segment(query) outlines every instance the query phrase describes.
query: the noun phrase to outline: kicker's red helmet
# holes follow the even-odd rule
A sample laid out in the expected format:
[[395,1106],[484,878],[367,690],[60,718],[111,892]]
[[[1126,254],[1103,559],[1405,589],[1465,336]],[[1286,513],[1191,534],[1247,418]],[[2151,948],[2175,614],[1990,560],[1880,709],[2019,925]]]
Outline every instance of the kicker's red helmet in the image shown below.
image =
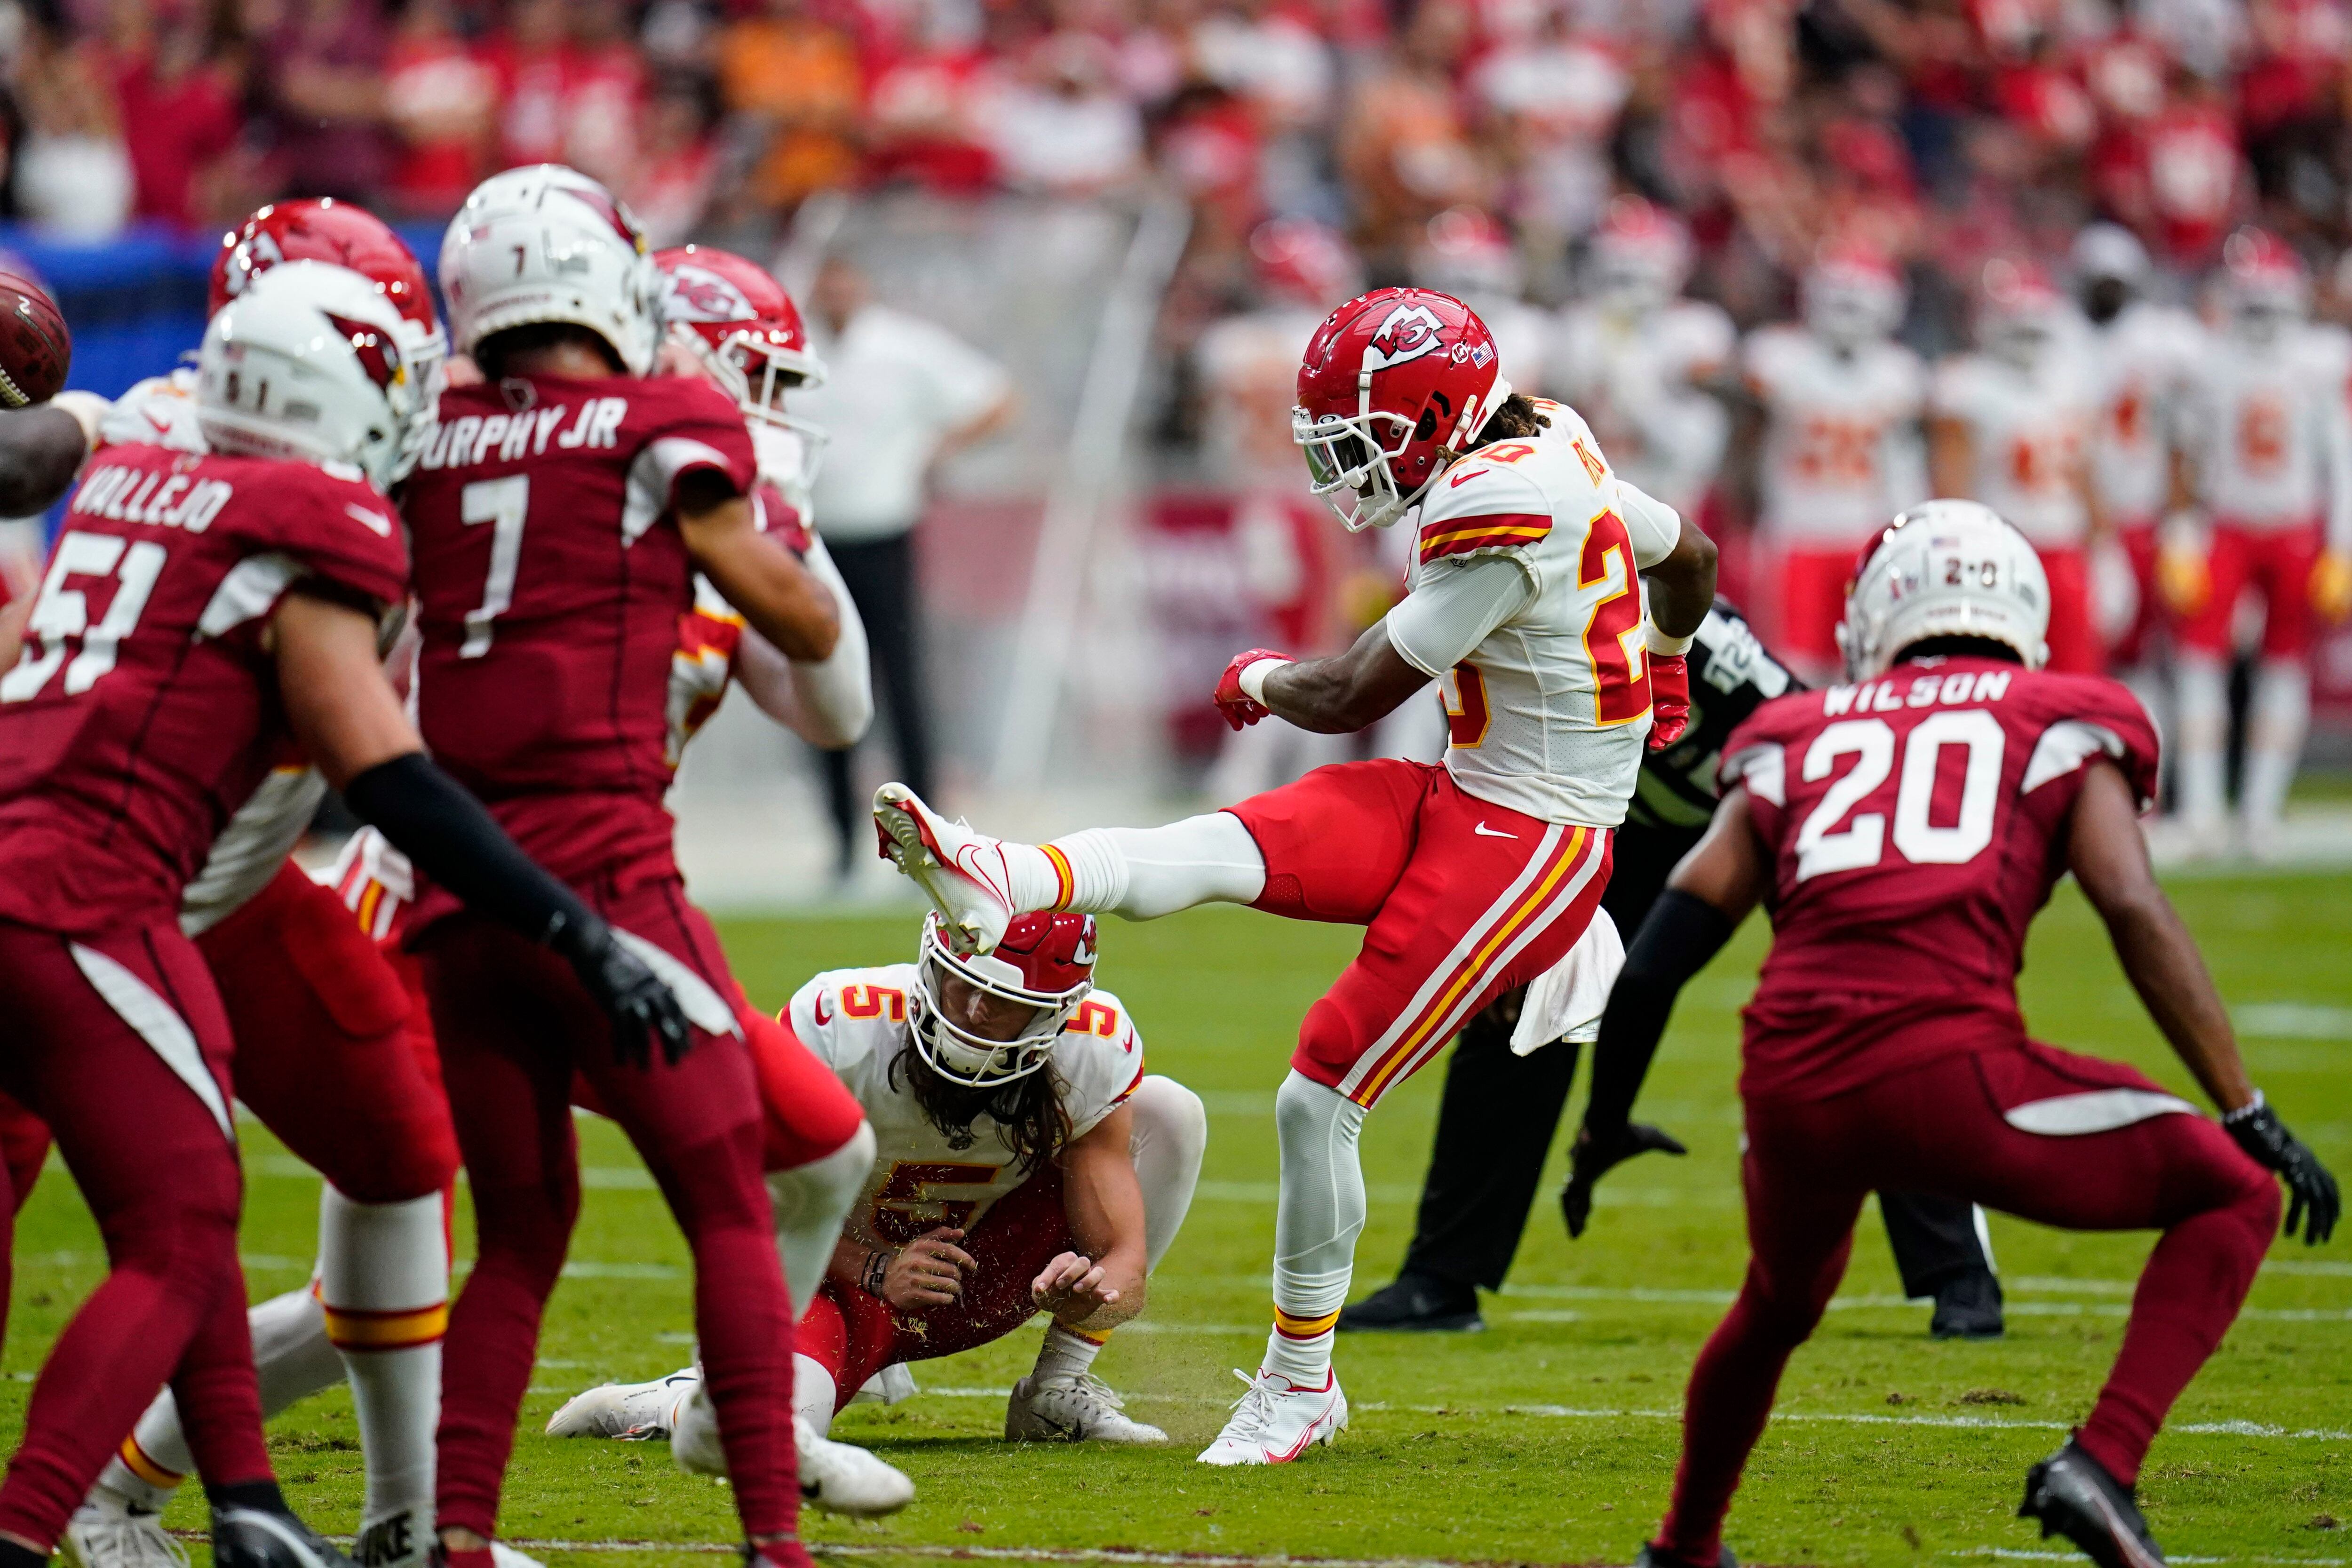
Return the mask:
[[[992,1087],[1027,1076],[1045,1065],[1063,1029],[1092,989],[1097,949],[1097,925],[1092,914],[1052,911],[1022,914],[1012,921],[995,948],[986,954],[960,954],[947,940],[936,913],[926,917],[910,1014],[913,1038],[926,1062],[943,1076],[969,1087]],[[1028,1006],[1032,1011],[1013,1037],[1000,1040],[965,1027],[948,1016],[940,994],[941,982],[950,976],[988,995]]]
[[1450,459],[1468,447],[1489,416],[1509,395],[1492,335],[1482,320],[1459,300],[1431,289],[1388,288],[1360,296],[1336,310],[1313,335],[1299,370],[1293,438],[1305,450],[1314,493],[1324,498],[1349,531],[1389,526],[1404,515]]

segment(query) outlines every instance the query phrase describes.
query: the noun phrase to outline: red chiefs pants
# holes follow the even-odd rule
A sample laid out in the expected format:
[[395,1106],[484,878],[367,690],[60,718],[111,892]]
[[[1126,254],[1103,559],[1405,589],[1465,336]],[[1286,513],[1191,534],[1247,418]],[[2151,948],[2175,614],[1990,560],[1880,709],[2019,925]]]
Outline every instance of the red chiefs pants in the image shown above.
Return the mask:
[[[697,1030],[682,1061],[637,1069],[614,1063],[606,1020],[559,957],[501,927],[462,912],[434,921],[415,938],[478,1218],[478,1262],[453,1310],[446,1339],[437,1487],[439,1523],[492,1536],[519,1408],[530,1384],[541,1311],[558,1277],[580,1203],[571,1088],[576,1072],[630,1136],[683,1229],[696,1261],[696,1325],[743,1529],[755,1538],[793,1531],[800,1500],[791,1430],[792,1324],[762,1174],[758,1075],[743,1038]],[[589,895],[604,919],[661,949],[724,1003],[739,995],[714,934],[674,876]]]
[[1037,1316],[1030,1285],[1054,1258],[1075,1247],[1067,1226],[1060,1172],[1050,1163],[994,1205],[961,1244],[978,1266],[960,1301],[943,1307],[896,1309],[856,1286],[828,1278],[799,1326],[799,1352],[817,1361],[833,1374],[838,1411],[874,1375],[887,1365],[946,1356],[1002,1338]]
[[2156,569],[2160,550],[2158,520],[2148,519],[2119,523],[2115,533],[2131,567],[2136,592],[2136,605],[2132,623],[2109,650],[2114,668],[2125,672],[2155,656],[2158,634],[2166,622],[2164,601]]
[[2049,653],[2047,668],[2071,673],[2099,674],[2105,671],[2105,660],[2092,609],[2088,555],[2080,548],[2036,546],[2050,591],[2049,621],[2046,636]]
[[2224,520],[2213,523],[2207,557],[2208,591],[2200,606],[2181,624],[2182,646],[2221,659],[2230,657],[2236,604],[2248,587],[2255,588],[2264,603],[2262,657],[2273,660],[2308,659],[2314,640],[2315,617],[2311,601],[2311,579],[2325,543],[2319,522],[2283,528],[2252,528]]
[[1428,1061],[1467,1019],[1502,992],[1532,980],[1561,959],[1582,934],[1609,879],[1611,831],[1551,824],[1469,795],[1441,765],[1386,760],[1321,766],[1296,783],[1227,807],[1249,830],[1265,861],[1265,888],[1254,908],[1291,918],[1359,924],[1368,928],[1359,954],[1307,1015],[1291,1063],[1297,1071],[1367,1107]]
[[241,1185],[230,1110],[228,1025],[205,962],[172,921],[80,940],[0,922],[0,1088],[51,1131],[105,1238],[110,1270],[55,1344],[31,1396],[23,1440],[0,1487],[0,1531],[33,1542],[53,1543],[107,1460],[163,1384],[171,1383],[184,1417],[186,1438],[207,1481],[218,1485],[269,1479],[236,1247]]
[[2072,1136],[2024,1131],[2009,1117],[2032,1105],[2042,1125],[2101,1126],[2132,1111],[2114,1105],[2118,1094],[2170,1098],[2133,1068],[2029,1043],[1946,1056],[1827,1100],[1749,1099],[1742,1169],[1752,1258],[1738,1298],[1695,1364],[1685,1410],[1683,1457],[1659,1542],[1678,1562],[1715,1563],[1722,1525],[1747,1456],[1765,1426],[1786,1359],[1811,1332],[1843,1277],[1864,1194],[1887,1188],[1974,1201],[2040,1223],[2082,1230],[2160,1229],[2111,1373],[2079,1435],[2083,1447],[2128,1486],[2167,1412],[2231,1324],[2279,1223],[2278,1185],[2216,1123],[2184,1108]]

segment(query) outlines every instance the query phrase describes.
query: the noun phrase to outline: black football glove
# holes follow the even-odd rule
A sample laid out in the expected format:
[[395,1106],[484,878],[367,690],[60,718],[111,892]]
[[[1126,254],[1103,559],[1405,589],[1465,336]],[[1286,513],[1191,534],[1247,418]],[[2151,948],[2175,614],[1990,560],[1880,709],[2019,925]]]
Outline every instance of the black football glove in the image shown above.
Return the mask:
[[2294,1136],[2267,1104],[2259,1089],[2250,1103],[2221,1117],[2221,1124],[2249,1157],[2279,1174],[2288,1188],[2289,1201],[2283,1234],[2294,1236],[2303,1221],[2306,1245],[2320,1244],[2331,1236],[2342,1209],[2337,1181],[2302,1142]]
[[621,944],[605,922],[592,915],[583,921],[564,922],[550,937],[549,945],[570,964],[583,985],[602,1007],[609,1021],[615,1060],[642,1069],[651,1068],[652,1042],[657,1038],[664,1061],[675,1067],[691,1047],[690,1026],[671,989],[641,960]]
[[1615,1165],[1636,1155],[1654,1151],[1678,1156],[1687,1153],[1685,1146],[1664,1130],[1649,1124],[1626,1122],[1612,1133],[1598,1136],[1589,1122],[1581,1127],[1571,1149],[1571,1175],[1560,1196],[1562,1214],[1571,1238],[1580,1237],[1590,1221],[1593,1187],[1601,1175]]

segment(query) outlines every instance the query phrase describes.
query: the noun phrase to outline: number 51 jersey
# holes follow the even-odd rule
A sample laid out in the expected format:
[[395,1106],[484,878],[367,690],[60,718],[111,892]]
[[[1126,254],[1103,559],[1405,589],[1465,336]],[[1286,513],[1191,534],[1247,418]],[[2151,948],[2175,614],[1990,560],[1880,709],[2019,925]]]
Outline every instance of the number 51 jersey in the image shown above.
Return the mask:
[[1746,785],[1754,828],[1772,862],[1768,893],[1775,939],[1745,1019],[1743,1094],[1832,1095],[1936,1056],[2023,1039],[2014,985],[2028,926],[2066,867],[2069,811],[2095,758],[2119,764],[2145,810],[2155,795],[2159,743],[2145,710],[2123,685],[2105,678],[2031,671],[1991,658],[1928,658],[1899,665],[1875,679],[1783,697],[1761,706],[1727,742],[1722,781]]

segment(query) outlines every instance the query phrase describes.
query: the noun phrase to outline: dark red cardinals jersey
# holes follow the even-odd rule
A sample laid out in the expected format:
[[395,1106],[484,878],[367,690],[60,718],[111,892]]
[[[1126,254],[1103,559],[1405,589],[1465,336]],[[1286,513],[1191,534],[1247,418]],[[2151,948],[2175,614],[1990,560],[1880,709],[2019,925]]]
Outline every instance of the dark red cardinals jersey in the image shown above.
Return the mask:
[[96,458],[70,504],[32,609],[19,661],[0,681],[0,918],[68,932],[95,932],[150,915],[170,916],[230,815],[250,796],[288,742],[273,661],[259,646],[262,631],[284,593],[307,577],[380,606],[404,595],[408,557],[389,502],[366,481],[303,464],[131,447],[110,447]]
[[673,826],[661,802],[670,782],[668,693],[681,617],[694,605],[693,570],[672,509],[679,480],[705,469],[748,494],[757,466],[740,410],[698,377],[579,379],[534,377],[448,390],[439,404],[439,426],[401,497],[412,533],[422,643],[415,681],[421,728],[436,761],[482,797],[520,843],[551,870],[572,880],[661,875],[670,871]]
[[1768,896],[1775,939],[1746,1018],[1744,1093],[1832,1094],[1948,1050],[2023,1038],[2014,987],[2028,925],[2065,868],[2068,812],[2094,758],[2113,758],[2147,807],[2155,793],[2159,744],[2147,715],[2124,686],[2102,678],[2031,671],[1993,659],[1949,658],[1902,664],[1874,680],[1784,697],[1762,705],[1727,742],[1723,780],[1746,785],[1755,827],[1773,862]]

